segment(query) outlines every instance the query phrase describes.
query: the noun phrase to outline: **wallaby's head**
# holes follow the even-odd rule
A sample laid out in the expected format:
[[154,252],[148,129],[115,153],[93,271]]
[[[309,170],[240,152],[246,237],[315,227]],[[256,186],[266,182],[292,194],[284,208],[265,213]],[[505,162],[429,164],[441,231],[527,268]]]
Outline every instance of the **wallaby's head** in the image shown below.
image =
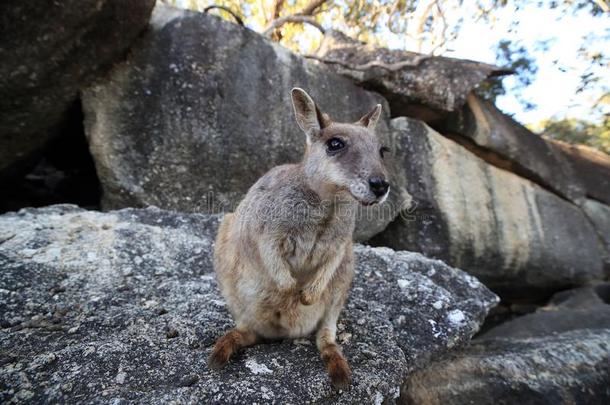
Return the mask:
[[334,122],[318,108],[310,96],[301,88],[293,88],[291,95],[297,123],[307,136],[307,147],[303,164],[308,181],[318,190],[322,190],[326,195],[348,193],[360,203],[367,205],[383,202],[387,196],[390,188],[384,163],[384,154],[390,150],[382,144],[373,131],[381,113],[381,105],[377,105],[367,114],[354,123],[340,123]]

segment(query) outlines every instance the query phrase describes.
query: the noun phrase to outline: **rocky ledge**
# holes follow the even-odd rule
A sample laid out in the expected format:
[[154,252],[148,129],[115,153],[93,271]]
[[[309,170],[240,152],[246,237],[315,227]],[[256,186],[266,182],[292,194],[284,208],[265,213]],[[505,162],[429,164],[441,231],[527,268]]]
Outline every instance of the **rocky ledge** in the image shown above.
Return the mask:
[[0,324],[0,402],[21,401],[35,402],[118,403],[129,401],[161,404],[169,402],[281,403],[330,402],[349,403],[394,402],[406,376],[448,351],[469,341],[497,297],[470,275],[415,253],[357,245],[357,274],[346,311],[339,322],[339,339],[354,371],[353,384],[347,392],[333,392],[311,338],[256,346],[243,351],[221,372],[207,370],[206,359],[212,344],[232,323],[215,283],[211,259],[214,239],[220,216],[174,213],[157,209],[131,209],[102,213],[65,205],[25,210],[0,216]]

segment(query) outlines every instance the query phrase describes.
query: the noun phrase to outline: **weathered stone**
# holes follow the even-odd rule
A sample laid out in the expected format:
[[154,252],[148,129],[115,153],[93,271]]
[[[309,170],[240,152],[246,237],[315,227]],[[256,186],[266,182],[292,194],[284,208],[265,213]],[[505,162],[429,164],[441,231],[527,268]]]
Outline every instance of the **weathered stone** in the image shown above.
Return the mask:
[[129,209],[101,214],[67,205],[27,210],[0,216],[0,310],[3,331],[0,335],[0,401],[111,403],[125,401],[159,404],[200,402],[209,403],[371,403],[394,402],[404,377],[416,367],[423,367],[433,359],[468,341],[498,298],[470,275],[419,254],[356,246],[357,273],[347,306],[339,322],[338,338],[353,369],[354,381],[349,391],[334,394],[312,338],[258,345],[244,350],[220,372],[207,370],[206,361],[212,343],[233,324],[218,292],[212,269],[213,240],[220,216],[180,214],[154,209]]
[[527,298],[533,291],[548,292],[602,277],[602,248],[594,229],[580,209],[567,201],[516,175],[488,164],[458,144],[435,132],[419,121],[406,118],[398,118],[391,121],[391,133],[394,158],[400,161],[404,168],[407,192],[413,197],[412,208],[402,212],[386,230],[373,240],[373,244],[422,252],[426,255],[439,258],[480,278],[489,286],[508,299]]
[[[290,88],[297,86],[306,89],[321,107],[338,121],[355,121],[379,103],[383,104],[387,114],[387,103],[379,96],[361,89],[349,81],[307,61],[250,30],[209,15],[158,6],[153,13],[152,28],[130,54],[128,60],[119,66],[103,81],[83,93],[86,132],[104,191],[103,206],[108,209],[151,205],[184,212],[209,212],[232,211],[253,183],[269,169],[279,164],[299,161],[304,150],[305,136],[296,124],[290,98]],[[397,213],[396,207],[403,197],[399,187],[392,187],[388,206],[364,209],[357,231],[357,239],[364,240],[382,230]],[[387,140],[387,118],[382,118],[377,127],[377,135]]]
[[517,339],[490,339],[475,342],[463,352],[450,355],[446,358],[411,376],[402,390],[402,400],[408,404],[450,405],[455,404],[526,404],[577,404],[585,405],[610,403],[610,329],[587,330],[583,329],[563,333],[556,335]]
[[557,141],[548,140],[563,150],[577,175],[577,179],[582,185],[585,191],[587,197],[595,199],[610,206],[610,156],[602,152],[584,145],[572,145]]
[[610,283],[593,285],[557,293],[546,306],[541,308],[534,313],[522,316],[493,328],[474,340],[472,346],[413,375],[403,390],[404,402],[433,404],[492,403],[554,404],[561,403],[590,404],[606,404],[610,399],[610,295]]
[[584,188],[576,178],[568,157],[556,145],[533,133],[510,117],[501,112],[490,102],[470,94],[466,105],[440,122],[431,123],[432,127],[444,134],[452,136],[481,157],[493,164],[527,178],[567,199],[578,202],[584,198],[585,192]]
[[479,337],[483,339],[498,338],[521,338],[540,337],[580,329],[610,329],[610,283],[600,283],[598,284],[565,291],[555,294],[551,300],[546,306],[539,308],[536,312],[522,316],[492,328]]
[[605,248],[605,268],[606,272],[610,277],[610,206],[604,204],[594,200],[586,199],[582,205],[584,212],[591,222],[597,233],[597,234]]
[[434,121],[430,123],[434,128],[460,142],[490,163],[529,179],[557,194],[578,204],[582,204],[587,195],[610,204],[610,157],[600,152],[593,151],[588,148],[572,146],[544,138],[533,133],[510,117],[501,112],[491,103],[470,94],[467,105],[439,121]]
[[80,87],[122,57],[136,37],[146,26],[155,0],[135,0],[126,2],[117,0],[78,0],[54,2],[7,0],[0,4],[0,176],[8,176],[27,161],[43,147],[61,123],[64,115],[76,99]]
[[383,95],[389,101],[393,116],[420,116],[424,115],[428,118],[458,109],[466,102],[467,95],[483,81],[489,77],[513,73],[504,69],[479,62],[442,57],[435,57],[402,50],[392,50],[385,48],[379,48],[350,38],[338,31],[330,30],[325,35],[316,56],[330,68],[369,89],[373,89]]

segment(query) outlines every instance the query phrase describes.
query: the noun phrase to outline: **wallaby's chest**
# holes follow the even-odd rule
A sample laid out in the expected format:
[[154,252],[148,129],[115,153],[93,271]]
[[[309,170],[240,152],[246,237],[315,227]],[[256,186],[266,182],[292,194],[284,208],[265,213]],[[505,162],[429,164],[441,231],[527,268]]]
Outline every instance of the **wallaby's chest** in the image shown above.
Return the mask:
[[309,224],[304,224],[286,236],[286,242],[285,257],[295,271],[301,274],[306,274],[311,272],[322,266],[327,262],[332,260],[334,256],[343,254],[345,244],[351,240],[354,224],[354,218],[347,214],[339,215],[334,212],[325,216],[321,215],[311,218]]

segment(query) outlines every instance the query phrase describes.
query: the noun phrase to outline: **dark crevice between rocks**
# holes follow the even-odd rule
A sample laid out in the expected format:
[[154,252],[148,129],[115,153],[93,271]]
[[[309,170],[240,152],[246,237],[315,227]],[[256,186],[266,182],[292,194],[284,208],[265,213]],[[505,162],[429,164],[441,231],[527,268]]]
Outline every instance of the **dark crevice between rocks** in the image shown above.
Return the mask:
[[588,194],[585,194],[585,198],[591,200],[592,200],[598,203],[605,205],[609,205],[608,202],[605,201],[596,196],[594,196],[590,194],[586,193]]
[[[556,298],[563,292],[568,292],[576,288],[582,287],[582,285],[574,285],[565,288],[554,290],[552,294],[534,302],[510,302],[503,300],[497,305],[490,310],[479,330],[473,337],[474,339],[482,335],[488,331],[502,324],[523,316],[533,313],[544,307],[556,305],[562,303]],[[596,295],[605,303],[610,305],[610,284],[606,283],[594,285],[593,289]]]
[[595,292],[604,303],[609,304],[610,304],[610,285],[608,284],[599,284],[594,288]]
[[100,206],[101,188],[100,182],[97,176],[92,156],[89,151],[83,124],[83,114],[80,99],[77,99],[68,112],[64,123],[61,127],[57,136],[47,144],[41,155],[26,173],[12,178],[6,179],[1,183],[0,213],[18,210],[25,207],[40,207],[55,204],[66,203],[75,204],[87,209],[99,210]]
[[[578,287],[578,285],[570,285],[560,288],[538,289],[526,289],[522,288],[519,290],[521,295],[515,295],[514,288],[504,288],[493,284],[481,278],[479,278],[484,285],[501,298],[500,302],[490,310],[479,330],[473,337],[474,338],[495,327],[519,317],[534,312],[541,307],[545,306],[556,293]],[[528,292],[523,295],[524,290]]]
[[378,94],[387,100],[390,110],[390,118],[407,117],[416,119],[424,122],[428,124],[439,121],[445,118],[448,112],[437,109],[424,104],[416,100],[405,97],[405,94],[389,92],[385,86],[371,82],[361,82],[356,84],[364,89]]
[[548,298],[542,302],[536,304],[534,303],[513,303],[502,300],[500,303],[490,310],[479,330],[473,337],[473,339],[498,326],[514,319],[534,312],[539,308],[545,305],[549,301],[550,297],[546,297]]

